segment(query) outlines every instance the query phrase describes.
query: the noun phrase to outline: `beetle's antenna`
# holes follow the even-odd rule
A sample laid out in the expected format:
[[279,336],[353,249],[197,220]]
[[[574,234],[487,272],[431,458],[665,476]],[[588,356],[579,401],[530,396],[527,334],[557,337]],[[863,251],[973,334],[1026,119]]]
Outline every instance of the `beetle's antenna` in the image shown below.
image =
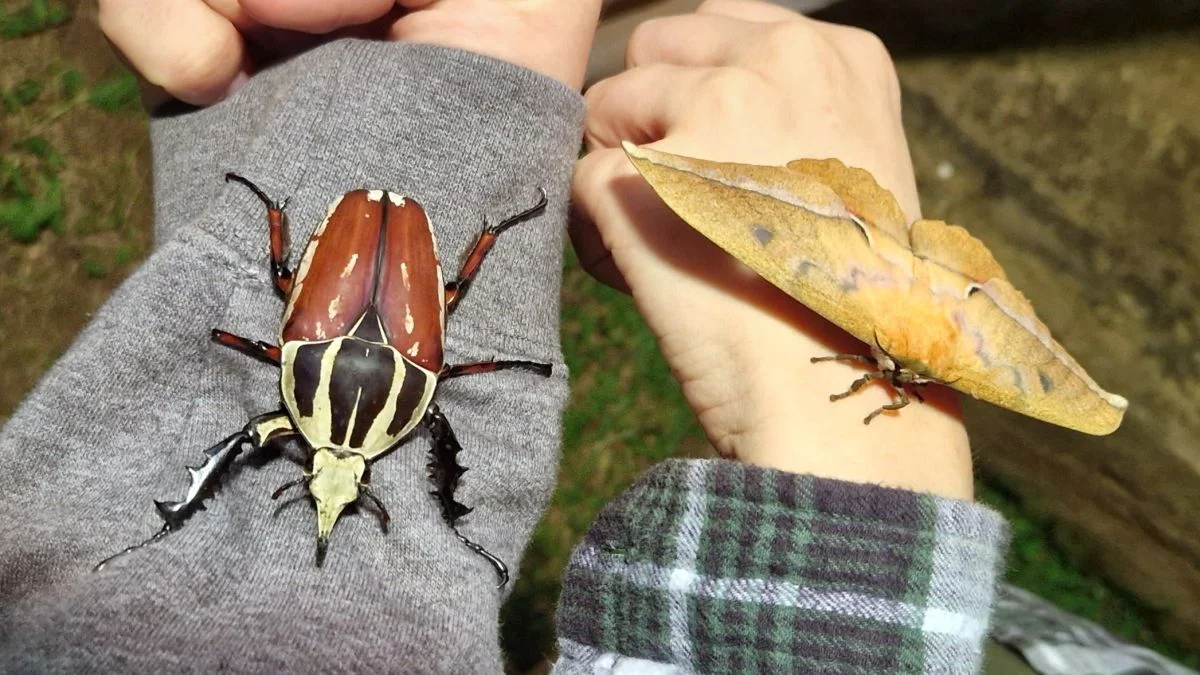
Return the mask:
[[248,179],[238,174],[230,172],[225,174],[225,182],[233,181],[240,183],[249,189],[269,208],[281,211],[286,204],[286,201],[282,205],[269,198],[264,191]]
[[359,483],[359,490],[361,495],[366,497],[375,506],[379,513],[381,524],[384,534],[388,533],[388,526],[390,522],[390,516],[386,508],[382,502],[367,483]]
[[289,481],[280,486],[272,493],[271,498],[272,500],[276,500],[286,492],[292,488],[302,484],[308,484],[312,480],[314,476],[305,474],[294,480]]
[[161,529],[152,536],[144,541],[135,545],[130,546],[107,558],[101,561],[93,568],[92,572],[99,572],[111,561],[162,539],[173,531],[173,529],[170,523],[164,523]]

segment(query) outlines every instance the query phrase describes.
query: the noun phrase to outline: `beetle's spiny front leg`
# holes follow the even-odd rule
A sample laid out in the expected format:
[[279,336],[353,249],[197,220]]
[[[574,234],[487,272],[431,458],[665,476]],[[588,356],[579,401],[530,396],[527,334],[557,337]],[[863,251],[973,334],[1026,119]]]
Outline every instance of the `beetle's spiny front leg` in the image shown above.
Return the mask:
[[438,499],[443,518],[461,542],[469,549],[487,560],[494,568],[500,580],[497,588],[505,586],[509,579],[509,572],[505,563],[482,547],[467,538],[458,531],[456,522],[472,510],[453,499],[460,478],[467,469],[458,464],[457,457],[462,448],[443,413],[431,403],[423,420],[433,439],[432,458],[428,465],[430,478],[436,488],[431,494]]
[[281,351],[279,347],[272,344],[243,337],[218,329],[211,329],[211,339],[215,342],[262,361],[279,366],[281,358]]
[[439,374],[439,381],[461,376],[494,372],[503,370],[516,369],[525,370],[544,377],[549,377],[552,371],[551,364],[529,361],[515,361],[492,361],[444,366]]
[[459,272],[457,280],[447,283],[445,287],[445,306],[447,313],[452,312],[467,290],[477,273],[481,264],[490,251],[499,235],[516,224],[526,221],[538,215],[544,211],[548,203],[547,195],[544,189],[539,188],[540,198],[536,205],[520,213],[510,217],[495,226],[486,226],[466,258]]
[[285,298],[289,295],[292,285],[292,273],[287,264],[289,241],[287,222],[284,213],[286,202],[280,203],[269,198],[263,190],[246,178],[234,173],[226,173],[225,178],[226,182],[232,181],[240,183],[252,191],[267,207],[270,247],[270,265],[273,282],[280,294]]
[[197,510],[204,509],[203,500],[209,496],[211,490],[241,452],[243,445],[249,443],[255,451],[272,442],[296,433],[290,419],[284,411],[265,414],[255,417],[241,430],[222,440],[204,451],[205,461],[198,467],[187,466],[190,482],[183,499],[178,501],[154,501],[156,509],[164,521],[162,528],[147,540],[124,549],[96,565],[93,571],[98,571],[114,559],[158,541],[177,529]]

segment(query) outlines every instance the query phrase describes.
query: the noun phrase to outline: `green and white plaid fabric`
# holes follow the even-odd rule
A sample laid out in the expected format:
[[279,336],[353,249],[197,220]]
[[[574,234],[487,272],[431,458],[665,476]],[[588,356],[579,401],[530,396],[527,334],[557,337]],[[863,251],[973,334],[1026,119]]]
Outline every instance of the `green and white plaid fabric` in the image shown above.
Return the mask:
[[862,673],[977,673],[1008,537],[1004,519],[987,507],[912,492],[775,471],[722,460],[674,460],[655,467],[603,511],[569,561],[558,613],[560,659],[554,673]]

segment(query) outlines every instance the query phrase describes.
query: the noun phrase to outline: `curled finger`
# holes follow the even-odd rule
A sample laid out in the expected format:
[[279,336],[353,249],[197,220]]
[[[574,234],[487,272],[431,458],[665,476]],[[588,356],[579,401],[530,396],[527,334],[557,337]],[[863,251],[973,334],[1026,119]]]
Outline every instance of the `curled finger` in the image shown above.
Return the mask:
[[728,63],[741,45],[762,29],[762,25],[722,15],[693,14],[653,19],[643,22],[633,31],[626,48],[626,68],[658,63],[688,66],[718,66]]
[[764,23],[771,23],[796,20],[803,15],[773,3],[756,0],[706,0],[695,10],[700,14],[724,16],[745,21]]
[[[267,26],[315,34],[325,34],[344,28],[349,28],[367,24],[388,14],[398,4],[393,0],[240,0],[240,5],[259,22]],[[408,8],[420,7],[430,2],[400,2]]]
[[249,64],[241,35],[233,24],[201,0],[101,0],[99,4],[99,24],[105,35],[145,80],[186,102],[199,105],[209,104],[221,99],[234,87],[248,76]]

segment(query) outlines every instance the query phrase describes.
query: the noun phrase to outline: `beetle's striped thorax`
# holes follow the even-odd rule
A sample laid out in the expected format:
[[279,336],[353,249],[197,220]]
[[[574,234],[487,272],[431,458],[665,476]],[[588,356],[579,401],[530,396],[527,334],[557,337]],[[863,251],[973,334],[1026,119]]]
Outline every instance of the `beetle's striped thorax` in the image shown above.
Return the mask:
[[343,336],[320,342],[293,341],[283,345],[281,365],[281,391],[284,402],[297,428],[314,449],[328,448],[361,455],[370,460],[393,446],[419,422],[431,400],[437,383],[437,374],[420,367],[391,346],[353,336]]

